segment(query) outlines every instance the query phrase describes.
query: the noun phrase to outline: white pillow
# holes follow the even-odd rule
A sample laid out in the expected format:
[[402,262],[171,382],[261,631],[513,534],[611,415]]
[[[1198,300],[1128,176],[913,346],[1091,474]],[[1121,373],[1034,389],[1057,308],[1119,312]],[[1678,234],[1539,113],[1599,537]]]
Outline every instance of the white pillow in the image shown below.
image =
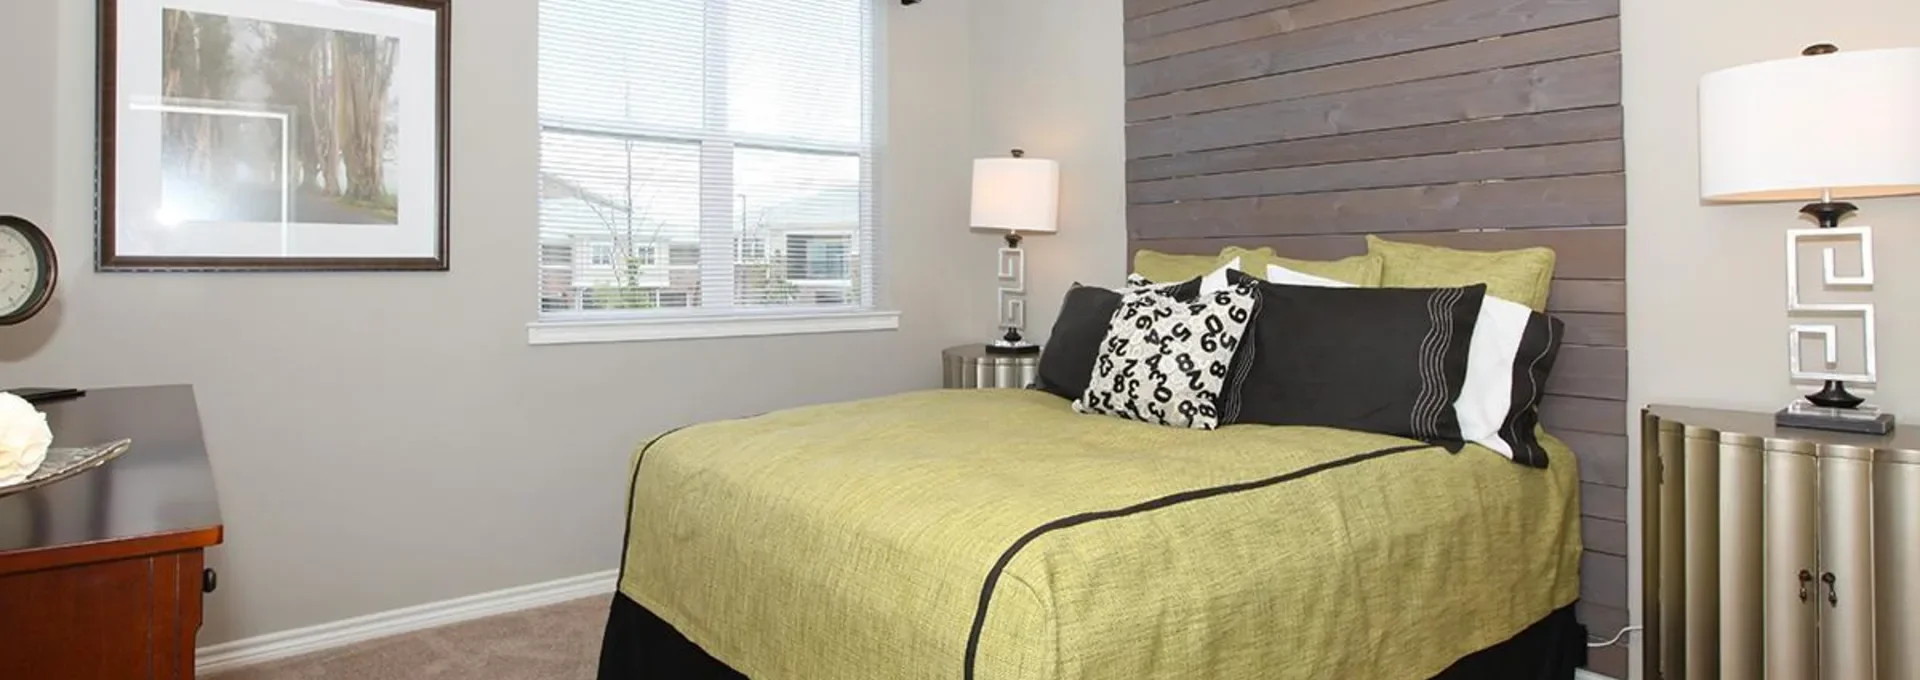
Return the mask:
[[1349,283],[1296,271],[1277,265],[1269,264],[1267,268],[1267,281],[1276,284],[1338,288],[1352,288],[1357,286]]
[[[1235,257],[1225,263],[1220,267],[1202,277],[1200,294],[1209,294],[1230,288],[1229,271],[1241,271],[1242,263],[1240,257]],[[1148,287],[1165,288],[1177,286],[1187,283],[1187,281],[1165,282],[1147,282],[1136,274],[1129,277],[1128,288]],[[1125,288],[1120,291],[1125,293]]]

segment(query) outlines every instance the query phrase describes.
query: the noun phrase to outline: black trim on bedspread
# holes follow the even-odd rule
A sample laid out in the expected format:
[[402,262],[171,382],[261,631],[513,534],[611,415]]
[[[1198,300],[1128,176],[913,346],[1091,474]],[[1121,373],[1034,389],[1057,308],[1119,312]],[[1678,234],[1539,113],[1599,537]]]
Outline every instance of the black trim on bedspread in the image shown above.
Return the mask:
[[[612,600],[600,658],[597,680],[750,680],[709,655],[660,618],[622,594],[616,593]],[[1577,622],[1572,604],[1549,615],[1508,640],[1465,657],[1431,680],[1572,680],[1575,669],[1586,664],[1586,629]]]
[[1176,493],[1118,509],[1083,513],[1051,521],[1030,531],[1018,539],[1001,555],[986,576],[966,646],[963,670],[963,680],[974,680],[977,654],[992,596],[1001,575],[1020,550],[1044,534],[1096,521],[1140,514],[1184,503],[1266,488],[1359,463],[1401,453],[1431,448],[1427,443],[1381,449],[1322,463],[1268,478]]
[[621,547],[621,556],[616,578],[622,578],[626,573],[628,549],[632,544],[631,532],[633,527],[632,518],[637,488],[638,476],[647,452],[659,441],[690,426],[683,426],[673,428],[656,436],[641,447],[634,462],[629,481],[628,500],[622,522],[624,526]]

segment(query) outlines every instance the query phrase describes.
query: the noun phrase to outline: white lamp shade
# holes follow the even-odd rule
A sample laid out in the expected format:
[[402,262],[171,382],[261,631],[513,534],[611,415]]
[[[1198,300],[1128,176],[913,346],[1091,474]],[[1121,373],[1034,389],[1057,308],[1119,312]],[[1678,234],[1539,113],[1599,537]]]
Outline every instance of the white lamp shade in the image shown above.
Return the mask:
[[970,226],[1011,231],[1048,233],[1057,231],[1059,165],[1053,160],[1008,157],[974,160]]
[[1835,200],[1920,193],[1920,48],[1898,48],[1803,56],[1746,65],[1707,74],[1700,82],[1701,194],[1707,200],[1740,202],[1818,200],[1829,190]]

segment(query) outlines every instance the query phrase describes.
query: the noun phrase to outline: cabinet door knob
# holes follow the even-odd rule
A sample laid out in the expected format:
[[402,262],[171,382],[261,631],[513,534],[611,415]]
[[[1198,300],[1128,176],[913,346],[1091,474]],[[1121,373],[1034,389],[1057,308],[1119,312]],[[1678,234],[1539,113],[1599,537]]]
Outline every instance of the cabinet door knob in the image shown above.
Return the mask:
[[1837,607],[1838,600],[1836,583],[1838,578],[1831,572],[1825,572],[1821,577],[1821,581],[1828,587],[1828,600],[1831,607]]
[[1802,570],[1798,573],[1799,585],[1799,590],[1798,595],[1801,602],[1807,602],[1809,598],[1808,586],[1814,579],[1813,574],[1807,570]]
[[203,593],[211,593],[215,591],[218,585],[218,579],[217,572],[211,568],[203,568],[202,589]]

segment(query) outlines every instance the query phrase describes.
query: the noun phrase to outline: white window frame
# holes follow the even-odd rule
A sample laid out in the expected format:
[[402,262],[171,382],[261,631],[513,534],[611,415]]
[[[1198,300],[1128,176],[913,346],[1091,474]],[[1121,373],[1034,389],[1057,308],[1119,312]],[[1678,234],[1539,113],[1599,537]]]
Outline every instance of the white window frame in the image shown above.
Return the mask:
[[[734,296],[733,268],[701,268],[701,291],[704,298],[723,300],[725,306],[707,306],[635,313],[572,314],[566,319],[544,319],[536,289],[535,320],[527,324],[529,345],[549,345],[791,335],[823,333],[897,331],[901,312],[882,308],[877,297],[882,230],[879,224],[881,179],[875,173],[886,137],[885,74],[887,0],[870,0],[868,77],[870,136],[867,148],[796,143],[779,138],[709,131],[725,130],[728,121],[713,118],[727,115],[725,70],[709,64],[705,92],[710,104],[717,98],[722,106],[708,106],[705,129],[688,129],[677,126],[583,125],[541,118],[540,133],[557,132],[631,140],[699,144],[701,151],[701,261],[736,261],[732,185],[734,149],[742,147],[801,153],[832,153],[859,157],[868,180],[865,213],[869,251],[860,254],[863,307],[834,309],[731,307]],[[709,20],[708,44],[724,44],[725,21]],[[709,19],[726,10],[726,0],[707,0]],[[671,265],[669,253],[656,253],[661,264]],[[723,177],[725,182],[708,182],[707,177]]]

